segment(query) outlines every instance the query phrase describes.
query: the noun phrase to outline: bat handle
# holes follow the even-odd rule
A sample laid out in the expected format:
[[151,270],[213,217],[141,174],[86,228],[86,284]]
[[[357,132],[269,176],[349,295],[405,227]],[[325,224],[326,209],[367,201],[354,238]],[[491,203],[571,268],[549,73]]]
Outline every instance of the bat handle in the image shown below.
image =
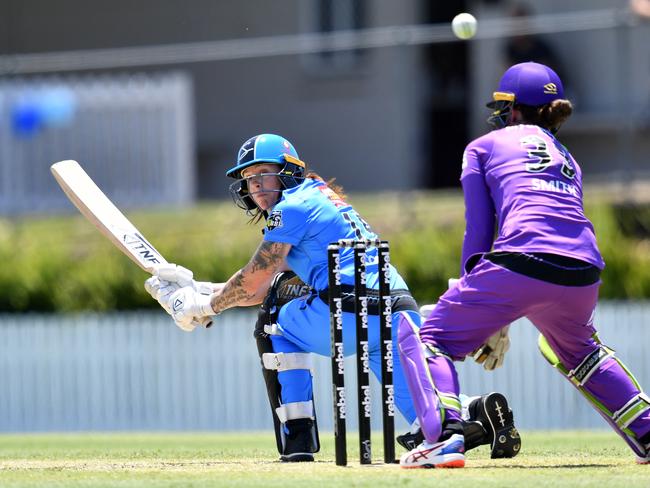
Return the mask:
[[202,327],[206,328],[206,329],[211,327],[213,323],[211,317],[201,317],[198,321]]

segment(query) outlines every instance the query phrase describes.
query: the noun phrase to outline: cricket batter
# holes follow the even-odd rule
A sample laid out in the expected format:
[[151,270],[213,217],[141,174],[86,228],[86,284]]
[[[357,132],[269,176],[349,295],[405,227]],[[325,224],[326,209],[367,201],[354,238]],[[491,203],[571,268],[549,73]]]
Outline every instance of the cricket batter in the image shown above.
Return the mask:
[[453,361],[461,359],[505,326],[521,317],[527,317],[540,332],[539,346],[543,356],[574,385],[633,450],[639,463],[650,463],[650,400],[612,350],[599,341],[593,320],[604,262],[597,247],[593,226],[583,212],[581,170],[569,152],[554,136],[572,112],[572,104],[563,97],[563,86],[557,74],[545,65],[529,62],[515,65],[506,71],[488,107],[494,110],[488,121],[495,130],[471,142],[464,151],[461,179],[466,204],[466,229],[462,252],[462,278],[444,294],[419,331],[405,316],[399,325],[399,352],[426,442],[402,456],[400,463],[405,468],[448,466],[464,467],[464,442],[458,409],[449,408],[449,398],[458,398],[459,384]]
[[[181,329],[191,332],[197,324],[197,318],[218,314],[229,308],[263,304],[255,333],[275,422],[277,446],[283,461],[312,461],[319,447],[313,398],[310,353],[327,356],[331,354],[330,322],[328,295],[327,245],[340,239],[373,239],[377,237],[370,227],[346,201],[341,190],[307,169],[290,142],[278,135],[262,134],[248,139],[239,150],[237,164],[225,173],[236,180],[230,188],[234,200],[254,221],[265,220],[263,240],[249,262],[226,282],[209,284],[194,282],[190,271],[175,265],[163,267],[144,285],[170,314]],[[368,324],[370,369],[380,379],[381,365],[377,293],[378,285],[377,249],[370,248],[366,255],[366,276],[369,298]],[[512,416],[502,395],[495,393],[473,399],[466,425],[473,440],[470,447],[492,442],[495,436],[486,417],[497,402],[504,407],[512,429]],[[355,352],[353,250],[348,248],[340,251],[340,263],[343,298],[343,330],[345,355]],[[390,272],[393,324],[401,320],[419,327],[420,317],[416,303],[399,273],[391,265]],[[399,359],[395,353],[393,367],[394,395],[396,406],[410,424],[414,423],[416,414],[401,368]],[[519,451],[518,434],[516,444],[493,450],[493,457],[512,457]],[[401,444],[410,447],[421,434],[415,427],[413,432],[398,438]],[[396,350],[397,328],[393,327],[393,350]]]

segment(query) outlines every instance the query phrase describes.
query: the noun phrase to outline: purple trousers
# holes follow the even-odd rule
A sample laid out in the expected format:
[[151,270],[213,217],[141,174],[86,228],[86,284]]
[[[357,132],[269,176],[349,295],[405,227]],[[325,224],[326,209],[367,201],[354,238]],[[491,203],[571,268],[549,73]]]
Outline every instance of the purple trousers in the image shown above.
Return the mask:
[[[420,337],[423,343],[431,344],[455,360],[460,360],[473,351],[501,328],[522,317],[527,317],[547,340],[552,349],[566,368],[571,371],[601,346],[594,337],[593,315],[597,300],[600,283],[581,287],[571,287],[552,284],[519,274],[482,259],[475,268],[442,296],[433,312],[424,322],[420,330]],[[616,359],[610,358],[603,361],[582,385],[584,389],[611,412],[617,412],[641,393],[634,380]],[[442,354],[427,360],[435,387],[442,391],[460,393],[457,374],[452,362]],[[650,432],[650,410],[647,410],[626,427],[638,438]],[[448,418],[460,418],[455,411],[447,411]]]

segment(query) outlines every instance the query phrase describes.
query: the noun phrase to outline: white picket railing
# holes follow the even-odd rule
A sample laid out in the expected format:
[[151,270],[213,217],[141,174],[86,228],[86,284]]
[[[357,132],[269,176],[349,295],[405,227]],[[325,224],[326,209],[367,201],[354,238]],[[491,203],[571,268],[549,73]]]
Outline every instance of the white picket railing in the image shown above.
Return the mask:
[[158,75],[136,75],[43,77],[29,80],[16,78],[0,82],[0,215],[74,210],[50,174],[49,166],[57,160],[77,159],[94,180],[120,208],[137,207],[158,204],[185,204],[195,198],[193,104],[191,78],[179,73],[167,73]]
[[[98,315],[0,315],[0,432],[106,430],[222,430],[272,429],[271,418],[252,332],[256,315],[249,311],[234,311],[220,315],[212,329],[183,333],[162,313],[151,312]],[[529,429],[606,428],[606,424],[568,382],[549,366],[536,349],[537,331],[524,319],[511,328],[512,347],[503,368],[490,374],[472,362],[458,363],[463,391],[469,395],[497,390],[506,393],[514,409],[518,426]],[[650,342],[650,303],[604,303],[598,308],[597,321],[603,341],[614,348],[643,386],[650,389],[650,366],[646,350]],[[330,361],[325,357],[316,357],[314,388],[319,422],[323,430],[332,430],[331,381]],[[348,428],[356,429],[356,396],[354,360],[347,358]],[[379,387],[373,382],[373,428],[380,428]],[[406,428],[406,424],[400,417],[397,430]]]

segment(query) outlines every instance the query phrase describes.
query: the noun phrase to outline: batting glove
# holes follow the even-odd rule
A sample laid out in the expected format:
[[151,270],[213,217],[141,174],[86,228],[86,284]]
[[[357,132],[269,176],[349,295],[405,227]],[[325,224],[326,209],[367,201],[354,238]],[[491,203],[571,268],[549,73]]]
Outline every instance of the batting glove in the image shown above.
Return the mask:
[[161,280],[177,284],[180,289],[180,287],[191,286],[198,292],[204,294],[211,294],[213,289],[213,283],[197,281],[193,279],[193,272],[185,267],[171,263],[165,263],[156,267],[153,274],[161,279]]
[[[170,304],[170,298],[173,293],[185,286],[190,286],[199,293],[208,296],[212,294],[214,284],[209,282],[201,282],[193,280],[193,272],[186,268],[171,263],[167,263],[157,267],[154,271],[154,275],[145,281],[144,286],[146,290],[163,308],[168,313],[172,316],[172,310]],[[212,320],[208,317],[201,317],[193,319],[191,331],[195,327],[200,326],[208,328],[212,325]]]
[[190,285],[179,289],[172,293],[168,300],[167,304],[171,310],[171,315],[178,327],[185,331],[192,332],[196,326],[196,321],[211,317],[215,314],[211,305],[211,296],[196,292]]

